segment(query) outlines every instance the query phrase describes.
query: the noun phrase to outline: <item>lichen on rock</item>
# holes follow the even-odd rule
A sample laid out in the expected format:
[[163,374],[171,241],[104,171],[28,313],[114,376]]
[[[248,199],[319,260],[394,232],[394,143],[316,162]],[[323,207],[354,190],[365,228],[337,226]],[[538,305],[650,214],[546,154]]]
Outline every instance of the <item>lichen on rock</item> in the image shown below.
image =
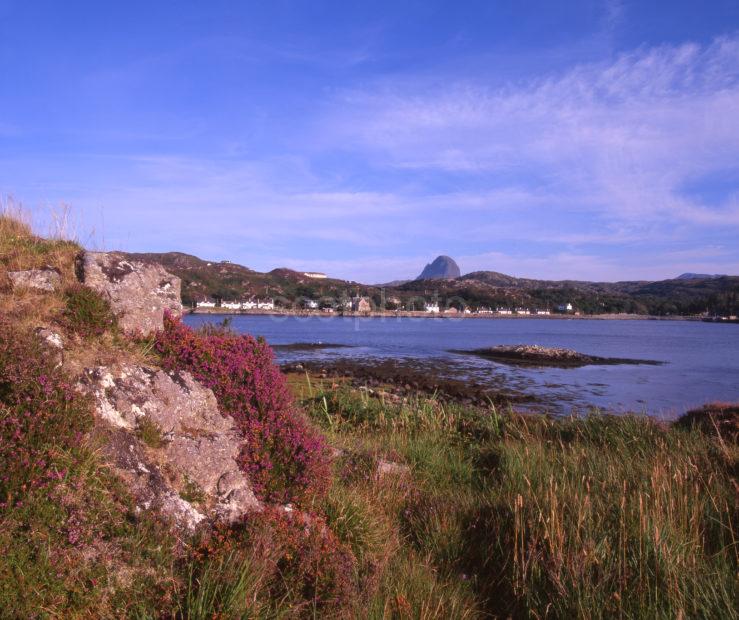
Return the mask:
[[146,334],[163,328],[163,318],[166,311],[178,315],[183,311],[180,297],[181,283],[180,279],[164,270],[160,265],[128,260],[120,252],[85,252],[78,258],[77,275],[81,282],[103,295],[110,303],[113,310],[119,317],[119,325],[125,332]]
[[25,288],[45,292],[52,292],[56,290],[61,282],[61,276],[57,270],[50,268],[38,269],[20,271],[8,272],[8,276],[10,279],[14,289]]
[[[110,430],[103,449],[113,466],[128,480],[141,508],[156,508],[187,529],[192,529],[205,518],[232,523],[251,511],[261,510],[261,504],[253,493],[248,479],[238,466],[237,459],[245,441],[235,429],[232,418],[221,416],[212,391],[200,385],[186,372],[166,372],[160,369],[139,365],[124,364],[114,367],[87,368],[79,388],[93,396],[97,418]],[[138,432],[145,424],[161,433],[161,441],[155,443],[143,441]],[[196,507],[183,496],[186,485],[196,485],[202,492],[202,499]]]

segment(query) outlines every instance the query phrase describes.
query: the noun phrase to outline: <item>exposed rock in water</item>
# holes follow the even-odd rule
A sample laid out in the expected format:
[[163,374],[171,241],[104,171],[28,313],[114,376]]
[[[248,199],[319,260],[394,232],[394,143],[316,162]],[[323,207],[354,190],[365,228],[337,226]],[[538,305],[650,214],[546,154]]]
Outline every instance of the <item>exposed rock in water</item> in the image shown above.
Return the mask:
[[199,385],[188,372],[165,372],[159,369],[135,365],[123,365],[118,367],[100,367],[87,370],[81,382],[81,389],[93,395],[98,419],[107,423],[99,425],[108,436],[103,449],[111,463],[129,484],[141,509],[157,509],[181,526],[191,530],[205,519],[233,522],[250,512],[262,509],[237,461],[244,441],[235,429],[232,419],[221,415],[212,391]]
[[182,306],[180,297],[181,283],[180,279],[164,270],[160,265],[126,260],[122,253],[85,252],[79,260],[77,267],[79,279],[86,285],[97,291],[108,299],[114,312],[119,316],[119,324],[125,332],[146,334],[162,328],[165,310],[176,314],[181,314]]
[[437,257],[432,263],[426,265],[421,274],[416,278],[417,280],[436,279],[452,279],[460,277],[461,273],[459,267],[451,257],[442,255]]
[[600,357],[581,353],[570,349],[544,347],[537,345],[502,345],[493,347],[470,350],[453,350],[454,353],[469,354],[477,355],[494,361],[517,365],[569,367],[578,367],[588,365],[621,364],[646,364],[659,365],[663,363],[658,361],[637,359]]
[[48,268],[46,269],[38,269],[22,271],[8,272],[8,276],[12,283],[14,289],[25,288],[46,292],[54,292],[61,283],[61,275],[54,269]]

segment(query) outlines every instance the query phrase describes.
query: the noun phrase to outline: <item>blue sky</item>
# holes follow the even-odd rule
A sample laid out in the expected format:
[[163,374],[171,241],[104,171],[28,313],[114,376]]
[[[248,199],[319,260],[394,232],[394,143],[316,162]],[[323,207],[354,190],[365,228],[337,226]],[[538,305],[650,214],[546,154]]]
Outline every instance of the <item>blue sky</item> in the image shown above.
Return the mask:
[[0,1],[0,193],[22,203],[42,230],[62,203],[69,206],[76,235],[91,247],[135,251],[184,251],[211,259],[229,259],[263,271],[279,266],[325,271],[334,276],[370,282],[415,276],[437,253],[455,256],[463,272],[487,268],[529,278],[658,279],[689,271],[739,274],[739,5],[736,1],[450,2],[319,2],[78,2]]

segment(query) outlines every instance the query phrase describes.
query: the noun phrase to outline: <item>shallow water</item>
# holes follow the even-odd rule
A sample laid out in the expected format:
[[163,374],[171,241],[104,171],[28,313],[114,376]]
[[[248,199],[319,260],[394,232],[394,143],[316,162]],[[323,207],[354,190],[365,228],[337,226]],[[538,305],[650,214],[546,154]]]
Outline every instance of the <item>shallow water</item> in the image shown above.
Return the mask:
[[[329,343],[351,346],[333,349],[276,350],[279,363],[305,360],[332,361],[344,358],[363,360],[394,358],[427,365],[450,377],[471,379],[475,382],[536,395],[548,410],[559,413],[595,406],[618,412],[631,411],[644,412],[663,418],[672,418],[691,408],[712,400],[739,400],[739,326],[686,321],[525,319],[460,319],[249,316],[232,316],[232,328],[240,332],[265,337],[270,344]],[[537,344],[550,347],[563,347],[598,356],[659,360],[667,363],[660,366],[644,365],[590,366],[569,369],[514,367],[471,356],[451,353],[449,349],[469,349],[493,346],[500,344]],[[222,318],[203,315],[188,315],[184,321],[193,326]]]

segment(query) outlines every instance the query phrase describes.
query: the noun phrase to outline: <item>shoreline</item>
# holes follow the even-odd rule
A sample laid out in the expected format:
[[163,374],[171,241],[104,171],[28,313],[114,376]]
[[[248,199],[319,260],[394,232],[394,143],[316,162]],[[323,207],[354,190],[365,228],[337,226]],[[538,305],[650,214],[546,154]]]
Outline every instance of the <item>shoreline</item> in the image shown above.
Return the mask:
[[267,316],[284,317],[293,316],[305,318],[315,317],[328,319],[341,318],[414,318],[456,320],[461,319],[504,320],[523,320],[527,319],[546,320],[633,320],[656,321],[683,321],[721,323],[736,323],[730,320],[715,320],[692,316],[670,316],[623,314],[608,314],[586,315],[579,314],[525,315],[472,314],[429,313],[418,311],[394,311],[348,312],[326,313],[320,311],[306,310],[275,310],[271,311],[263,310],[243,310],[239,311],[215,309],[188,309],[182,314],[193,315],[241,316]]

